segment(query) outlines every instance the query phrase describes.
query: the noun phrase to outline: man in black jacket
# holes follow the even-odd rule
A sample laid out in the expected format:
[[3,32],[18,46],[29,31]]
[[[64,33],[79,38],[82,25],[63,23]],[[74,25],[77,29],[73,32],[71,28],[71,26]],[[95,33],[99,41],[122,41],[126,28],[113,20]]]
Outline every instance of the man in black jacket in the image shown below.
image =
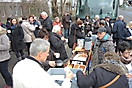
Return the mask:
[[52,23],[52,21],[46,12],[42,12],[41,15],[41,19],[38,20],[41,22],[42,27],[48,31],[48,32],[52,32],[52,26],[53,28]]

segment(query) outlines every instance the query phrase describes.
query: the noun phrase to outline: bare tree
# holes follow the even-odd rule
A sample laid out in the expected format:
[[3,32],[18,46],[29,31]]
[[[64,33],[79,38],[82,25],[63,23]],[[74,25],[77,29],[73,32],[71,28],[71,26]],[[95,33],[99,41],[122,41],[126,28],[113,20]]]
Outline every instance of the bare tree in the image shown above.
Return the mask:
[[66,0],[60,0],[61,4],[61,16],[63,16],[64,12],[64,6],[66,2]]
[[53,18],[56,18],[54,17],[59,16],[57,3],[57,0],[53,0],[51,1],[52,7],[52,11],[53,15],[52,13]]

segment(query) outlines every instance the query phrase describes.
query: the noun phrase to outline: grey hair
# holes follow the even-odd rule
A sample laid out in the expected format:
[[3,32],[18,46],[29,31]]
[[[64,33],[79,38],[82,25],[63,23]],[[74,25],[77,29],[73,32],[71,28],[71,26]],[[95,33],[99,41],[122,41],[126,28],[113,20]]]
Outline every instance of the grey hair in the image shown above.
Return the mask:
[[58,25],[54,25],[56,26],[53,26],[52,32],[56,33],[61,30],[61,27]]
[[46,15],[47,18],[48,16],[48,14],[46,12],[42,12],[41,15]]
[[95,15],[95,18],[99,19],[99,15]]
[[38,56],[36,55],[41,51],[45,52],[49,49],[47,48],[50,47],[50,43],[47,41],[43,39],[37,38],[31,43],[30,50],[30,55],[34,56]]
[[118,17],[120,20],[124,19],[123,15],[119,15]]

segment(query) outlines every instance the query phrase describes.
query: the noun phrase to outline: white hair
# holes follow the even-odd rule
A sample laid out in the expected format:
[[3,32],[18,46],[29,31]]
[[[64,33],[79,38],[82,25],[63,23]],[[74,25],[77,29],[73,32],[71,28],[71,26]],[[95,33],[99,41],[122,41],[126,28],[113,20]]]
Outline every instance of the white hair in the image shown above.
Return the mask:
[[95,15],[95,18],[99,19],[99,15]]
[[46,15],[47,18],[48,14],[46,12],[42,12],[41,15]]
[[122,20],[123,19],[125,18],[121,15],[119,15],[118,18]]
[[53,26],[52,32],[56,33],[61,30],[61,27],[58,25],[54,25],[56,26]]
[[50,43],[49,42],[45,40],[40,38],[36,38],[31,44],[30,49],[30,55],[35,56],[37,56],[38,53],[42,51],[45,52],[49,49],[47,48],[50,47]]

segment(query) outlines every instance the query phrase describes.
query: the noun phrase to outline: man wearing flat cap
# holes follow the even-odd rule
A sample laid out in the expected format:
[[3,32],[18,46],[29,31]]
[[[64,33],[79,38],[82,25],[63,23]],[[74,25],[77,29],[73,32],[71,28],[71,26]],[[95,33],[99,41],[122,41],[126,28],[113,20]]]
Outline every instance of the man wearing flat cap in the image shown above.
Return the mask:
[[98,64],[101,64],[103,61],[103,57],[106,52],[111,51],[115,52],[115,49],[113,43],[112,37],[107,33],[105,32],[107,31],[106,28],[102,27],[100,27],[97,31],[98,40],[97,44],[98,48]]

